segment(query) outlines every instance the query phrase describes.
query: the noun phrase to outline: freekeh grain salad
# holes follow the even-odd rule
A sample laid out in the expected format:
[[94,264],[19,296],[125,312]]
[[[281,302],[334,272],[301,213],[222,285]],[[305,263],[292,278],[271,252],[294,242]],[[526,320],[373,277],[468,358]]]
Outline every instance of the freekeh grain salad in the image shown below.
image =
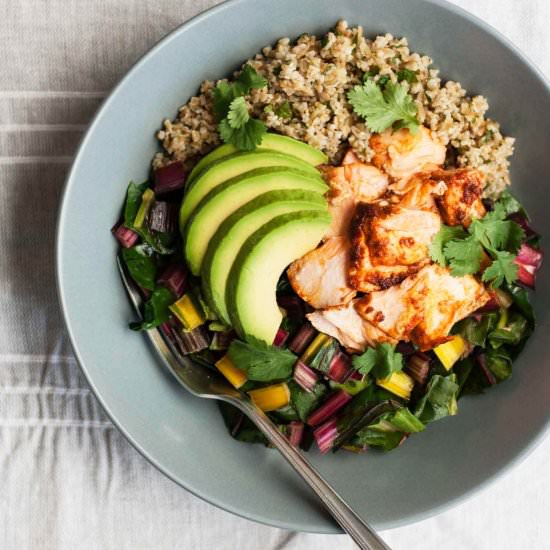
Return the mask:
[[[406,39],[384,35],[371,39],[342,21],[321,39],[304,33],[293,44],[286,37],[246,62],[230,79],[202,83],[201,88],[157,134],[165,150],[154,157],[151,179],[141,184],[129,183],[121,221],[113,229],[125,267],[146,297],[142,320],[131,324],[134,330],[160,329],[182,354],[218,371],[271,417],[294,444],[306,449],[314,439],[321,453],[342,448],[358,452],[373,448],[391,450],[431,422],[457,413],[460,397],[480,392],[511,377],[512,365],[536,326],[528,295],[542,261],[539,239],[520,203],[507,190],[513,139],[502,134],[498,123],[485,117],[489,105],[483,96],[469,97],[458,82],[443,82],[429,57],[410,52]],[[241,441],[266,442],[260,432],[236,410],[220,404],[230,435]]]

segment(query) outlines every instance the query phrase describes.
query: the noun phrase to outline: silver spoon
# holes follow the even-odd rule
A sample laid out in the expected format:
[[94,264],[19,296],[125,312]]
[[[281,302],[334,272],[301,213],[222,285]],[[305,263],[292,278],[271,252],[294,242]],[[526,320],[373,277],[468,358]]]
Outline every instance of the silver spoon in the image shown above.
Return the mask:
[[[363,550],[391,550],[370,526],[357,515],[336,491],[332,488],[306,459],[299,450],[295,448],[266,415],[250,401],[246,395],[234,389],[222,376],[217,373],[183,358],[170,340],[165,338],[157,328],[146,331],[147,337],[167,367],[186,390],[198,397],[222,400],[236,407],[251,420],[316,494],[337,522]],[[141,316],[142,297],[136,285],[127,274],[121,260],[117,258],[118,268],[125,288],[138,315]]]

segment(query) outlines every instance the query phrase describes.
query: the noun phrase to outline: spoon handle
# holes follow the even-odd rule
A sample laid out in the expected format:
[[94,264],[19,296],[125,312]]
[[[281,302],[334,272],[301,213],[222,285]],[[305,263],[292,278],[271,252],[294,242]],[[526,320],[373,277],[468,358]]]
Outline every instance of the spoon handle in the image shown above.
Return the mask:
[[247,400],[235,399],[232,403],[238,406],[255,424],[272,444],[276,447],[295,470],[317,495],[337,522],[351,537],[362,550],[391,550],[370,526],[357,515],[343,499],[322,477],[297,448],[290,444],[286,436],[281,433],[263,412]]

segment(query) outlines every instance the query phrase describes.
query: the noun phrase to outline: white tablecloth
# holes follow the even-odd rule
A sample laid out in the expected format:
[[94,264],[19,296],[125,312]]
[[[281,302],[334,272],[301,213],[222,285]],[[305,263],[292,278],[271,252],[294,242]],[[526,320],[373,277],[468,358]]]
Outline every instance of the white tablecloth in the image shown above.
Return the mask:
[[[3,0],[0,31],[0,549],[195,549],[284,550],[312,548],[340,550],[354,547],[347,537],[297,534],[252,523],[222,511],[192,496],[157,472],[121,437],[98,407],[75,363],[62,325],[55,294],[53,258],[54,225],[60,190],[77,142],[102,98],[134,61],[156,41],[191,16],[218,2],[214,0]],[[523,550],[550,548],[550,471],[547,467],[550,445],[548,438],[525,462],[469,501],[439,516],[383,535],[396,550],[475,549]],[[550,75],[549,0],[455,0],[501,30]]]

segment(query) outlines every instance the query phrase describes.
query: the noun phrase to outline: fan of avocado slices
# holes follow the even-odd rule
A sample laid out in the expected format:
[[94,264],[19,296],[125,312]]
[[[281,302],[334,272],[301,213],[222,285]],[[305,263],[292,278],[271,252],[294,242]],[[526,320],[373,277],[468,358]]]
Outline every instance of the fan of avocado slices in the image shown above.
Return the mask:
[[[362,354],[349,354],[334,338],[316,331],[306,319],[307,305],[294,293],[284,272],[288,265],[318,245],[331,222],[324,193],[328,190],[316,166],[327,162],[326,155],[301,141],[264,131],[254,148],[239,147],[230,140],[199,160],[189,175],[177,161],[156,171],[150,181],[129,185],[121,221],[113,229],[129,274],[144,291],[143,321],[130,324],[133,330],[160,328],[182,353],[222,373],[233,386],[245,393],[277,423],[293,444],[307,450],[314,440],[322,453],[343,449],[357,453],[372,448],[388,451],[396,448],[412,434],[424,431],[427,424],[457,414],[459,400],[465,395],[481,393],[510,377],[513,363],[536,325],[527,287],[535,281],[528,278],[540,261],[537,237],[522,206],[506,192],[497,204],[487,206],[523,228],[524,240],[516,259],[518,278],[492,290],[492,302],[454,326],[451,340],[424,354],[409,344],[380,344]],[[219,405],[230,435],[242,442],[268,444],[256,427],[228,404]]]

